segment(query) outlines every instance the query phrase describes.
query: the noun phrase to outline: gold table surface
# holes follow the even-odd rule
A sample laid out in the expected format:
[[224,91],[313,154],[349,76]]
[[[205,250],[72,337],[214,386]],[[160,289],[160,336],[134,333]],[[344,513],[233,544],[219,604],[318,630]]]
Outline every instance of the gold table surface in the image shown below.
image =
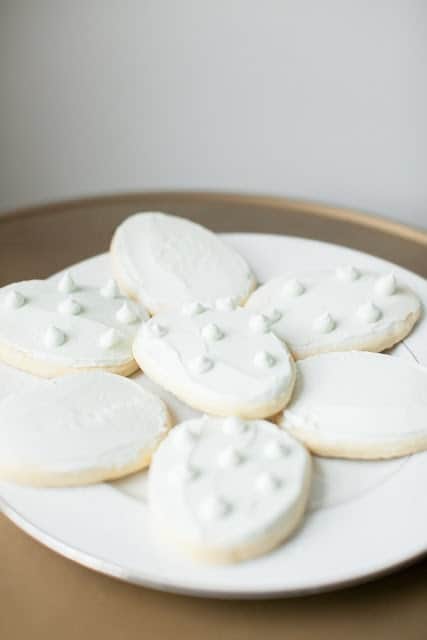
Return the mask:
[[[288,599],[248,601],[222,601],[167,594],[127,584],[89,570],[62,557],[39,544],[0,514],[0,638],[6,640],[73,640],[80,638],[111,640],[150,638],[168,639],[177,636],[200,640],[302,639],[331,640],[335,639],[420,640],[427,638],[427,558],[420,559],[413,565],[368,583],[333,592]],[[45,277],[66,265],[107,250],[114,227],[128,215],[139,210],[172,211],[202,223],[216,231],[245,231],[288,234],[342,244],[391,260],[427,278],[427,233],[365,214],[306,202],[259,196],[244,196],[196,192],[161,192],[119,195],[51,204],[0,216],[0,286],[15,280]]]

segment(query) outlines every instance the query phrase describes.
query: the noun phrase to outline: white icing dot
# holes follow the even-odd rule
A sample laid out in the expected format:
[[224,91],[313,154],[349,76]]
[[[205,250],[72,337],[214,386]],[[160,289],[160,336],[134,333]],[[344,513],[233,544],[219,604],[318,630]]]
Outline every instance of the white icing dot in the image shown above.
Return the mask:
[[216,341],[220,340],[224,337],[224,333],[218,328],[218,326],[213,323],[208,323],[201,331],[203,338],[209,341]]
[[52,325],[47,328],[43,338],[45,346],[49,348],[57,347],[62,345],[65,341],[66,337],[65,333],[56,327]]
[[222,467],[233,467],[238,465],[243,462],[244,458],[238,450],[233,447],[229,447],[220,452],[218,459],[218,465]]
[[130,324],[134,323],[139,319],[136,313],[129,303],[126,300],[121,307],[117,310],[116,317],[119,322],[123,324]]
[[271,325],[277,322],[282,318],[282,314],[280,310],[276,308],[275,308],[269,312],[267,317]]
[[200,470],[188,463],[184,463],[178,465],[173,469],[169,472],[168,476],[171,483],[176,484],[186,483],[196,479],[200,474]]
[[360,271],[353,266],[349,265],[344,265],[346,266],[341,266],[336,269],[336,276],[340,279],[349,282],[356,280],[360,277]]
[[216,300],[215,304],[216,308],[217,309],[223,311],[230,311],[235,310],[237,306],[237,302],[235,298],[231,297],[227,297]]
[[282,293],[286,296],[296,297],[301,295],[305,292],[305,288],[303,284],[299,280],[295,279],[291,279],[285,283],[282,289]]
[[104,297],[111,298],[115,298],[119,296],[120,292],[118,287],[114,279],[109,279],[106,283],[100,290],[100,294]]
[[262,368],[269,368],[274,366],[276,362],[275,357],[266,351],[260,351],[255,354],[254,358],[254,362],[255,366]]
[[214,521],[224,517],[228,514],[231,509],[231,505],[222,498],[215,495],[211,495],[206,498],[201,504],[199,508],[199,513],[202,519],[206,521]]
[[280,487],[282,483],[280,479],[275,475],[269,472],[263,472],[256,476],[255,482],[255,486],[258,491],[265,493],[274,491]]
[[363,320],[370,323],[373,323],[377,321],[381,318],[382,314],[381,310],[372,302],[369,302],[359,307],[357,311],[358,316]]
[[58,290],[63,293],[71,293],[76,290],[76,285],[69,271],[66,271],[59,281],[58,286]]
[[287,447],[275,439],[272,439],[264,445],[263,452],[265,457],[272,460],[284,457],[290,452]]
[[204,305],[197,301],[193,301],[183,306],[182,311],[183,315],[193,316],[198,315],[207,311],[207,307],[204,306]]
[[395,275],[392,273],[384,276],[378,279],[375,285],[375,290],[378,294],[387,296],[395,294],[397,289],[397,284]]
[[190,368],[196,373],[204,373],[208,371],[212,368],[214,364],[212,360],[204,355],[200,355],[202,356],[197,356],[190,361]]
[[122,337],[118,331],[114,328],[110,328],[101,335],[99,339],[99,344],[102,348],[107,349],[113,348],[115,346],[120,342]]
[[82,310],[82,306],[75,300],[70,296],[69,296],[58,305],[58,309],[60,313],[72,315],[76,315],[80,314]]
[[247,424],[241,419],[235,416],[232,416],[225,419],[223,423],[222,428],[223,432],[228,435],[239,435],[243,433],[247,428]]
[[26,301],[25,297],[19,292],[12,289],[12,290],[7,293],[5,297],[5,303],[6,307],[12,309],[16,309],[24,305]]
[[200,433],[193,429],[186,428],[184,429],[178,429],[173,431],[172,434],[174,444],[178,449],[183,450],[187,450],[192,447],[199,438],[200,437]]
[[250,318],[249,322],[249,326],[251,330],[257,333],[265,333],[269,331],[270,325],[270,320],[266,315],[262,314],[258,314]]
[[166,335],[168,332],[167,328],[165,326],[161,325],[156,322],[150,322],[147,326],[151,335],[157,338],[160,338]]
[[314,320],[313,324],[313,328],[317,331],[321,333],[328,333],[334,330],[336,326],[336,323],[332,317],[329,313],[324,313]]

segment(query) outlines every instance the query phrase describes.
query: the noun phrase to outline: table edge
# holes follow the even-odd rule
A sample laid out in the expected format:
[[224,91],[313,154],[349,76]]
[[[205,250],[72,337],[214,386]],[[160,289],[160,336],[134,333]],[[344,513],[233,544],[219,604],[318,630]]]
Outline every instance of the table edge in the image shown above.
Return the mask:
[[69,211],[83,207],[95,207],[114,204],[129,204],[142,198],[170,197],[183,202],[192,201],[209,204],[244,204],[262,206],[269,210],[278,212],[289,209],[305,214],[309,214],[342,222],[348,222],[356,226],[374,229],[395,237],[404,238],[408,240],[427,247],[427,231],[419,228],[356,209],[326,204],[316,201],[268,195],[214,191],[194,190],[158,190],[148,191],[123,192],[72,199],[58,200],[32,206],[14,209],[0,213],[0,224],[40,216],[54,215],[59,211]]

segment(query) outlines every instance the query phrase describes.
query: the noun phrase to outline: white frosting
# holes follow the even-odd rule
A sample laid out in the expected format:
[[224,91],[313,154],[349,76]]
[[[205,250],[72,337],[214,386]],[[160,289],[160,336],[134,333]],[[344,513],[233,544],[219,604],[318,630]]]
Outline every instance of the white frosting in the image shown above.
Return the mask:
[[167,431],[169,420],[167,409],[160,399],[124,377],[102,372],[85,372],[78,375],[67,375],[45,383],[34,390],[9,395],[0,402],[0,477],[4,479],[28,479],[29,484],[42,478],[42,483],[55,484],[55,476],[82,473],[86,479],[91,473],[99,480],[99,471],[105,472],[105,477],[109,477],[111,470],[116,476],[120,469],[141,461],[153,451]]
[[63,345],[67,338],[66,334],[55,326],[51,325],[46,330],[44,336],[44,343],[47,348],[54,348]]
[[127,292],[141,301],[153,313],[163,310],[181,307],[184,303],[198,300],[204,303],[213,304],[217,299],[230,298],[243,303],[255,286],[254,276],[246,262],[237,252],[225,243],[216,235],[203,227],[188,220],[167,214],[150,212],[136,214],[128,218],[116,230],[112,244],[113,268],[118,280]]
[[[264,417],[276,412],[278,405],[284,406],[290,395],[294,380],[294,364],[286,346],[271,332],[254,332],[252,328],[254,317],[249,311],[240,308],[233,311],[208,310],[201,314],[191,315],[162,312],[142,326],[134,344],[134,356],[147,375],[189,405],[206,412],[222,415],[241,415],[251,417]],[[159,326],[165,330],[160,332],[152,329]]]
[[13,289],[11,289],[7,294],[4,299],[4,304],[7,308],[12,309],[16,309],[24,305],[26,301],[23,295],[19,292]]
[[238,301],[235,298],[231,297],[227,297],[225,298],[221,298],[217,300],[216,301],[215,305],[218,310],[226,311],[230,311],[235,309],[238,305]]
[[368,302],[358,308],[357,313],[360,318],[365,321],[369,323],[374,323],[378,321],[381,317],[382,313],[380,308],[372,302]]
[[202,328],[202,337],[208,341],[213,341],[220,340],[224,338],[224,332],[219,329],[218,326],[213,323],[211,323]]
[[76,285],[74,281],[70,272],[66,271],[60,279],[58,283],[58,291],[69,294],[76,290]]
[[346,353],[333,353],[310,357],[297,363],[297,381],[292,399],[284,413],[280,423],[298,437],[309,443],[314,440],[327,446],[354,445],[369,448],[387,447],[391,443],[403,444],[423,437],[427,444],[427,369],[392,356],[357,351]]
[[[272,424],[261,420],[238,422],[238,433],[229,428],[229,419],[205,417],[182,423],[173,429],[155,453],[149,473],[148,496],[150,515],[161,536],[166,536],[179,547],[207,555],[211,552],[224,559],[234,559],[235,551],[253,544],[255,556],[257,548],[262,548],[264,539],[275,535],[276,541],[280,541],[280,532],[285,537],[296,523],[296,510],[302,512],[308,493],[311,463],[309,454],[298,442]],[[176,439],[197,427],[199,434],[197,438],[190,436],[188,448],[177,457]],[[264,450],[276,443],[278,451],[287,450],[287,456],[265,457]]]
[[377,274],[350,267],[341,267],[334,271],[319,271],[298,275],[298,278],[284,276],[273,279],[255,291],[248,300],[247,307],[271,320],[278,312],[282,315],[269,327],[286,342],[296,357],[301,358],[323,351],[342,351],[367,347],[373,350],[385,348],[407,333],[420,312],[420,304],[416,295],[392,274]]
[[105,284],[100,290],[100,294],[105,297],[110,298],[115,298],[120,296],[120,292],[118,287],[114,279],[109,279]]
[[148,318],[148,314],[143,308],[121,296],[114,297],[101,295],[100,290],[91,286],[83,286],[75,282],[70,272],[66,272],[59,281],[41,280],[24,281],[6,286],[0,290],[0,342],[8,347],[29,355],[35,359],[46,361],[66,367],[115,366],[132,360],[132,342],[141,321]]
[[70,296],[64,300],[59,303],[58,308],[58,312],[66,314],[77,315],[83,311],[82,306],[73,298]]

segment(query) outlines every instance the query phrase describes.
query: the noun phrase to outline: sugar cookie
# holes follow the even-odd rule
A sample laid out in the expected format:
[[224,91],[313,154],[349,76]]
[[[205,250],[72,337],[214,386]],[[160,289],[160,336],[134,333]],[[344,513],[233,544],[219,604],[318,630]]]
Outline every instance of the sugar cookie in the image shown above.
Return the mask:
[[350,266],[327,271],[318,271],[291,277],[278,277],[266,283],[253,293],[246,304],[249,309],[263,313],[270,319],[272,328],[277,335],[287,343],[294,356],[299,359],[322,352],[357,350],[381,351],[394,345],[408,334],[420,315],[420,303],[416,295],[392,274],[377,274]]
[[14,283],[0,289],[0,360],[12,366],[43,377],[52,377],[76,370],[101,369],[125,375],[132,373],[138,368],[132,354],[132,341],[141,322],[149,317],[147,312],[135,303],[121,296],[114,281],[110,281],[100,288],[80,285],[75,282],[70,272],[66,272],[57,280],[33,280]]
[[292,401],[279,419],[279,424],[305,444],[314,453],[325,456],[370,459],[398,457],[427,449],[427,369],[414,363],[408,363],[399,358],[382,354],[359,352],[315,355],[297,363],[297,381]]
[[140,469],[149,463],[152,453],[166,433],[170,425],[168,412],[164,402],[132,381],[120,376],[99,371],[68,375],[45,382],[35,390],[9,395],[0,402],[0,479],[37,486],[71,486],[97,482],[122,476]]
[[268,328],[263,317],[241,308],[232,311],[210,310],[198,303],[191,303],[178,312],[164,312],[157,315],[142,326],[134,342],[134,356],[146,375],[193,408],[215,415],[237,415],[248,418],[264,418],[280,411],[287,403],[291,395],[295,376],[295,365],[287,347]]
[[311,475],[311,459],[304,447],[273,424],[262,420],[244,421],[238,418],[214,418],[206,416],[184,422],[174,428],[156,451],[149,471],[148,490],[149,508],[154,535],[159,536],[196,559],[211,562],[234,562],[256,556],[271,550],[289,536],[302,520],[309,492]]
[[246,261],[231,247],[209,230],[189,220],[166,214],[149,212],[136,214],[126,219],[116,230],[111,247],[112,262],[114,274],[122,290],[132,297],[139,300],[153,313],[179,307],[184,303],[199,300],[205,303],[211,303],[218,299],[229,299],[236,303],[243,303],[255,286],[255,279]]

